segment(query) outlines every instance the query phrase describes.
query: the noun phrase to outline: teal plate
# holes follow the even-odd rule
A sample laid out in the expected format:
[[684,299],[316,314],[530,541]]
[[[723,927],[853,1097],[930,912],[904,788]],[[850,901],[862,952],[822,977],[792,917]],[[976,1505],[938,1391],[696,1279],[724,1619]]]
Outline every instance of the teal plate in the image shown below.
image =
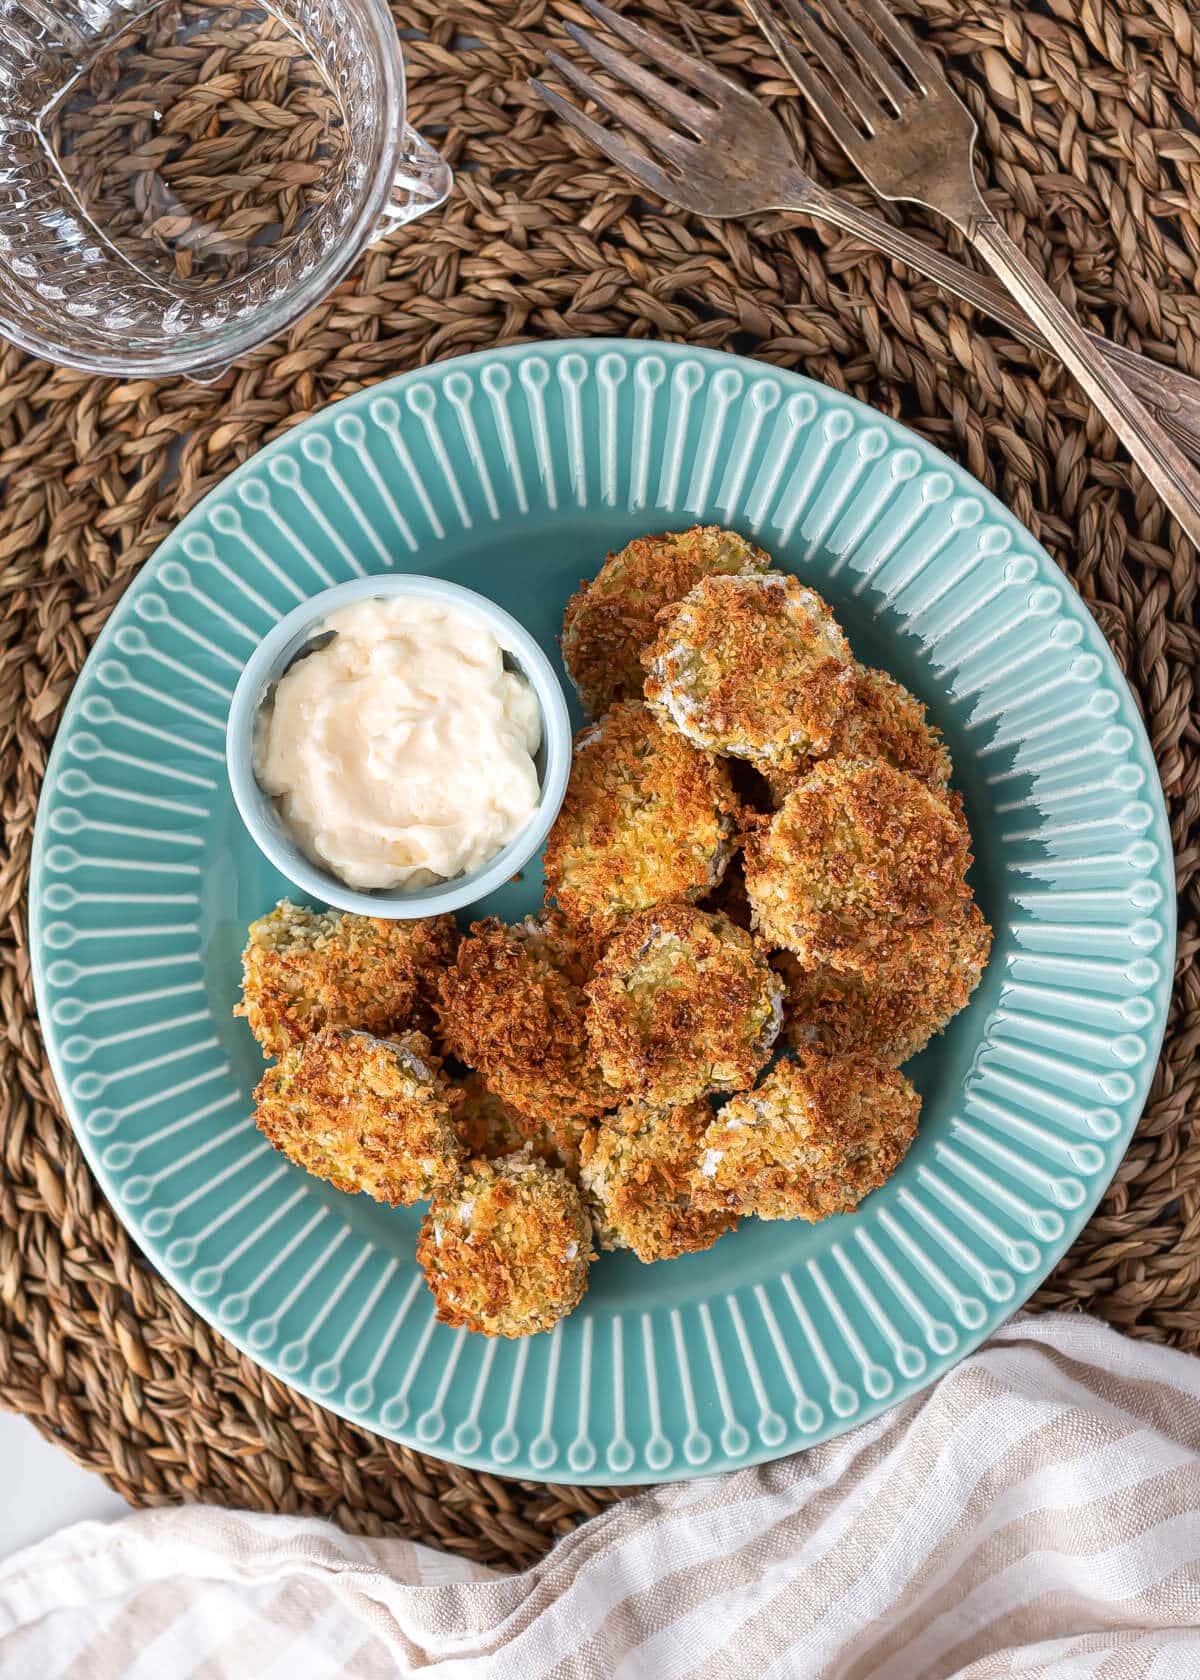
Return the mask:
[[[58,734],[38,818],[31,895],[36,990],[56,1080],[83,1148],[107,1195],[149,1258],[201,1315],[270,1371],[339,1412],[406,1444],[496,1472],[558,1481],[642,1483],[766,1459],[830,1436],[930,1381],[1009,1316],[1067,1249],[1116,1169],[1144,1102],[1165,1022],[1174,942],[1171,842],[1151,751],[1124,680],[1080,599],[1023,527],[961,469],[895,422],[797,375],[731,356],[657,343],[593,341],[507,348],[417,371],[349,398],[288,433],[232,475],[180,524],[123,598],[84,669]],[[707,1253],[647,1268],[628,1255],[603,1255],[581,1308],[550,1335],[508,1344],[437,1325],[413,1254],[421,1209],[392,1210],[335,1191],[288,1165],[255,1131],[249,1098],[263,1063],[234,1007],[246,924],[289,890],[252,846],[233,808],[222,759],[229,696],[248,652],[279,615],[330,583],[395,567],[435,573],[489,594],[521,619],[552,653],[566,595],[629,537],[698,521],[737,526],[827,595],[862,660],[885,666],[920,695],[947,736],[975,838],[975,890],[997,934],[991,964],[970,1006],[910,1069],[925,1101],[919,1138],[898,1174],[855,1213],[814,1226],[749,1221]],[[480,907],[513,920],[541,901],[536,870]]]

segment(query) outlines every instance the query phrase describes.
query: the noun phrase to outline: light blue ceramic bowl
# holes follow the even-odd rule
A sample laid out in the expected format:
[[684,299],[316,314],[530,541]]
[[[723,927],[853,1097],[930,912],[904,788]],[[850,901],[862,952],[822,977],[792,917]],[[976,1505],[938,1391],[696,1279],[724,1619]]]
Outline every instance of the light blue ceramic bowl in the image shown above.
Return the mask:
[[[366,915],[399,919],[452,913],[472,905],[512,878],[538,853],[561,806],[569,777],[572,737],[569,713],[560,682],[537,641],[512,615],[481,594],[443,579],[409,573],[355,579],[319,593],[288,614],[260,641],[244,667],[231,701],[226,734],[226,755],[232,794],[249,834],[270,863],[303,892],[338,908]],[[356,890],[314,863],[295,843],[270,796],[261,788],[253,769],[254,736],[259,712],[275,684],[336,611],[364,600],[390,599],[402,596],[448,602],[483,619],[495,635],[511,667],[528,681],[539,703],[543,737],[535,760],[540,788],[539,804],[517,836],[481,869],[425,889]]]

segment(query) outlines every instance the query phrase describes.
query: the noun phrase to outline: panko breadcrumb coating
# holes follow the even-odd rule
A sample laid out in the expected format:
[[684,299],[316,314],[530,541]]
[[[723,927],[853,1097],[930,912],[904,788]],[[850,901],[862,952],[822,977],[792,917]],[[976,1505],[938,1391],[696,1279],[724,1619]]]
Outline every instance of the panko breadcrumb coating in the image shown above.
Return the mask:
[[902,1074],[868,1057],[827,1057],[813,1055],[779,1061],[757,1089],[727,1101],[707,1130],[701,1161],[693,1183],[694,1205],[767,1219],[802,1219],[815,1222],[833,1214],[851,1211],[894,1172],[917,1133],[920,1095]]
[[793,955],[783,951],[771,960],[785,982],[784,1032],[796,1051],[812,1049],[839,1054],[867,1054],[896,1067],[920,1051],[965,1006],[979,982],[991,951],[992,933],[975,903],[967,903],[913,934],[901,964],[867,984],[860,975],[805,969]]
[[318,912],[282,900],[271,913],[251,924],[243,957],[243,995],[234,1013],[245,1017],[267,1056],[276,1056],[323,1027],[358,1029],[384,1037],[413,1025],[426,1025],[427,1005],[435,974],[452,959],[460,934],[451,915],[412,920],[370,918],[332,910]]
[[314,1175],[349,1193],[361,1191],[390,1205],[407,1204],[427,1197],[454,1177],[460,1166],[460,1148],[453,1124],[451,1093],[428,1039],[417,1031],[389,1041],[326,1029],[287,1050],[278,1064],[267,1070],[255,1093],[257,1125],[275,1148]]
[[556,1125],[594,1118],[616,1102],[590,1052],[584,1028],[585,997],[582,988],[592,971],[594,948],[586,934],[572,927],[561,914],[547,911],[512,928],[493,918],[476,923],[459,947],[455,962],[440,975],[438,1014],[446,1050],[483,1075],[495,1096],[524,1115],[554,1115]]
[[770,573],[759,576],[718,576],[703,579],[680,603],[660,614],[659,636],[644,653],[646,700],[663,719],[699,748],[767,763],[786,763],[808,753],[825,751],[854,691],[854,668],[846,639],[824,600],[792,575]]
[[491,1336],[520,1337],[552,1329],[582,1299],[593,1254],[590,1222],[579,1191],[562,1172],[524,1152],[494,1162],[474,1161],[453,1184],[435,1197],[421,1227],[416,1254],[435,1299],[438,1320]]
[[768,1058],[782,1019],[782,984],[748,934],[724,916],[673,903],[634,915],[607,946],[588,989],[587,1029],[602,1071],[613,1087],[648,1104],[673,1105],[690,1102],[713,1090],[735,1090],[751,1083]]
[[916,779],[877,759],[833,759],[817,764],[797,782],[775,815],[746,837],[744,852],[746,884],[756,931],[769,946],[792,950],[806,967],[856,973],[871,981],[885,968],[903,961],[913,942],[931,922],[958,909],[971,894],[963,876],[971,860],[969,835],[957,796],[939,797]]
[[691,1185],[701,1155],[704,1136],[713,1116],[706,1100],[659,1111],[639,1103],[629,1104],[608,1122],[590,1130],[584,1142],[580,1179],[599,1245],[606,1249],[630,1248],[641,1261],[649,1263],[707,1249],[734,1223],[724,1210],[701,1211],[692,1206]]
[[569,599],[563,619],[562,646],[565,664],[587,713],[596,718],[616,701],[641,697],[643,680],[641,653],[656,635],[655,615],[687,594],[702,577],[713,574],[760,572],[771,566],[770,557],[735,533],[715,527],[695,527],[684,532],[637,538],[619,552],[609,554],[597,575]]
[[637,701],[615,705],[601,721],[578,735],[567,795],[545,846],[544,865],[548,893],[570,917],[611,927],[624,915],[667,900],[698,898],[719,883],[732,849],[732,836],[743,815],[724,763],[693,748],[675,732],[660,727],[649,710]]
[[461,1094],[454,1112],[455,1128],[466,1156],[497,1159],[522,1149],[525,1141],[521,1134],[519,1115],[489,1088],[483,1076],[471,1071],[457,1087]]
[[[928,721],[924,705],[908,690],[882,670],[857,665],[853,698],[835,728],[825,756],[879,758],[925,783],[935,793],[947,788],[952,774],[952,764],[939,730]],[[771,794],[776,808],[810,764],[806,762],[792,766],[762,766]]]
[[525,1149],[552,1165],[562,1167],[574,1181],[578,1175],[581,1143],[590,1122],[551,1115],[544,1117],[523,1114],[494,1094],[480,1074],[472,1071],[459,1087],[461,1099],[453,1114],[456,1129],[466,1155],[494,1159]]

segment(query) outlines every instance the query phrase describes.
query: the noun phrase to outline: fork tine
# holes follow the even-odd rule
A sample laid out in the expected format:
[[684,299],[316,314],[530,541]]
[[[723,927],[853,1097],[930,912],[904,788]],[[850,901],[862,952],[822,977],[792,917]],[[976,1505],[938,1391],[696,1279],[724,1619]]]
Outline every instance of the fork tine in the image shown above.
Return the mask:
[[[827,19],[852,49],[860,61],[899,110],[904,102],[913,96],[912,89],[906,85],[863,29],[846,5],[837,0],[821,0],[822,9]],[[790,15],[798,5],[798,0],[781,0]]]
[[867,87],[856,72],[849,58],[811,12],[806,11],[798,0],[782,0],[782,4],[796,31],[820,62],[828,82],[832,81],[873,133],[878,129],[885,116],[879,97]]
[[[861,131],[854,126],[833,97],[825,80],[813,70],[774,11],[770,9],[770,0],[742,0],[742,4],[762,31],[792,77],[841,146],[854,161],[864,140]],[[820,47],[813,46],[814,51],[820,52]]]
[[585,9],[615,35],[641,51],[664,68],[719,104],[732,95],[746,97],[746,90],[737,82],[681,49],[669,40],[614,11],[600,0],[580,0]]
[[529,84],[558,117],[581,133],[599,151],[640,183],[670,202],[677,202],[675,185],[666,172],[616,133],[579,110],[555,90],[536,78],[530,78]]
[[704,106],[632,59],[606,44],[591,32],[568,21],[564,27],[573,40],[613,75],[630,85],[648,101],[702,133],[705,120],[712,117],[711,107]]
[[919,88],[928,93],[937,88],[944,88],[949,92],[949,84],[934,58],[920,46],[908,28],[895,17],[881,0],[854,0],[856,7],[871,20],[913,78]]
[[669,128],[641,106],[603,86],[587,71],[559,52],[550,49],[546,57],[556,70],[603,110],[644,138],[668,161],[683,169],[688,167],[695,143]]

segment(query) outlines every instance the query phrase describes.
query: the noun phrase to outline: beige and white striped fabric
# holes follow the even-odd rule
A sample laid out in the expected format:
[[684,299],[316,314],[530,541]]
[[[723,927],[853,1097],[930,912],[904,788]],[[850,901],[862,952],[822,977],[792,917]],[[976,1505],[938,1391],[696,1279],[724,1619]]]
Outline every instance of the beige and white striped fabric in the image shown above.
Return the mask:
[[568,1537],[537,1569],[509,1578],[405,1542],[355,1540],[317,1521],[192,1509],[135,1514],[113,1525],[82,1524],[0,1565],[0,1677],[5,1680],[377,1680],[418,1673],[425,1680],[751,1680],[942,1680],[1141,1680],[1200,1678],[1200,1361],[1124,1338],[1092,1320],[1062,1317],[1019,1320],[930,1390],[842,1437],[777,1464],[656,1490],[613,1508]]

